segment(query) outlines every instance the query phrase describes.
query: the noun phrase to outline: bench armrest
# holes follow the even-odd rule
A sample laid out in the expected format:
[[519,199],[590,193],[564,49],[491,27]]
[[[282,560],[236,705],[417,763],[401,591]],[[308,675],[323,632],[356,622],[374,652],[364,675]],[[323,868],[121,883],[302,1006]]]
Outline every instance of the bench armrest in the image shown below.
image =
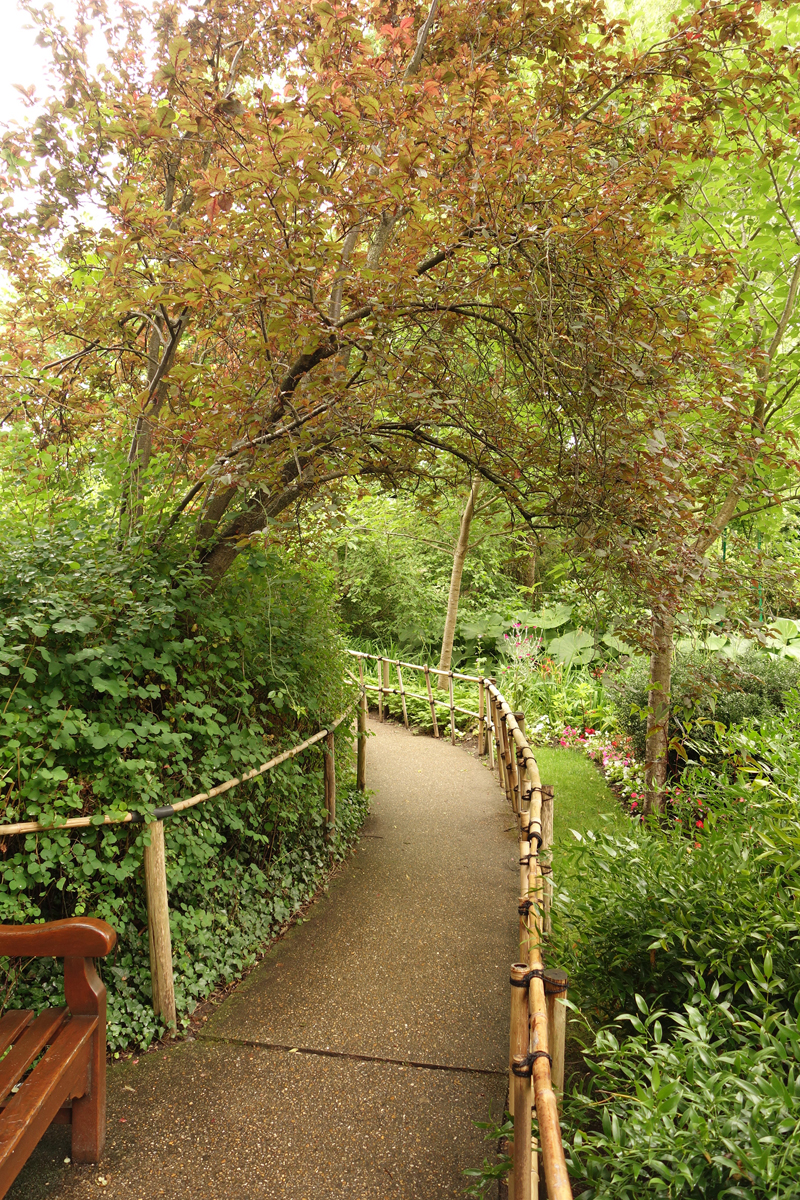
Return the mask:
[[19,957],[73,957],[84,958],[105,957],[116,944],[116,933],[108,924],[100,920],[89,918],[72,918],[43,924],[23,925],[0,925],[0,956]]

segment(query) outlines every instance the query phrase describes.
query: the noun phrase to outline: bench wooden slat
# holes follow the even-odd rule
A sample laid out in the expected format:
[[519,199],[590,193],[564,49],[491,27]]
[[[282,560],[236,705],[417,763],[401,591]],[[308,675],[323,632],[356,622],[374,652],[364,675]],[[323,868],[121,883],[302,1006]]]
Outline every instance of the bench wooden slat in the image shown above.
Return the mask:
[[74,1016],[64,1026],[52,1046],[20,1088],[8,1101],[0,1118],[0,1200],[4,1197],[30,1155],[66,1100],[83,1095],[86,1088],[92,1051],[92,1036],[98,1026],[98,1016]]
[[66,1007],[58,1009],[46,1009],[31,1023],[6,1056],[0,1063],[0,1101],[4,1100],[13,1087],[22,1077],[27,1069],[45,1047],[51,1043],[66,1019],[67,1013]]
[[6,1012],[0,1020],[0,1053],[4,1053],[17,1039],[20,1033],[27,1027],[33,1016],[33,1012],[29,1010],[11,1010]]
[[117,935],[105,922],[90,918],[69,918],[63,920],[34,925],[0,925],[0,955],[12,957],[72,956],[83,957],[99,957],[107,955],[114,947]]

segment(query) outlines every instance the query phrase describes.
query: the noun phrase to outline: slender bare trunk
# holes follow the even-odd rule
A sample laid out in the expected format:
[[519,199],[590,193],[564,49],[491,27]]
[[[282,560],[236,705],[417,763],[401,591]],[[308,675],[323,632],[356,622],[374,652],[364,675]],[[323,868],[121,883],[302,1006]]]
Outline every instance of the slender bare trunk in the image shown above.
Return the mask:
[[[470,530],[480,486],[480,477],[476,476],[472,484],[470,495],[461,518],[460,529],[454,553],[445,625],[439,665],[439,670],[449,670],[451,665],[453,644],[459,603],[464,562],[468,551]],[[438,686],[443,689],[447,687],[447,680],[442,676],[438,676]]]
[[646,744],[644,815],[664,811],[666,801],[665,788],[667,777],[670,710],[670,696],[673,650],[674,617],[661,615],[653,619],[654,649],[651,653]]

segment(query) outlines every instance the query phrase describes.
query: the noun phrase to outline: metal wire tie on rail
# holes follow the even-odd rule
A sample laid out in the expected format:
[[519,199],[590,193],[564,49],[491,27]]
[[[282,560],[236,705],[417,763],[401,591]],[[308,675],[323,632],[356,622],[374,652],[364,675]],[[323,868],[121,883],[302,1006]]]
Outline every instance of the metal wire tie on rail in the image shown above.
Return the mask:
[[552,1067],[552,1056],[547,1052],[539,1050],[528,1053],[526,1056],[516,1056],[511,1066],[512,1073],[516,1076],[523,1078],[531,1076],[533,1064],[538,1058],[546,1058]]

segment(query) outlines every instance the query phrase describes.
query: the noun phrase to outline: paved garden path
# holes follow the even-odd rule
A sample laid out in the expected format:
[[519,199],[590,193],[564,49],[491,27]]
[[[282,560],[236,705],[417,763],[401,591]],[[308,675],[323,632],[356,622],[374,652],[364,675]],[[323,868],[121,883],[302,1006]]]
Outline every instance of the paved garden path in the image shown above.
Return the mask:
[[481,1164],[486,1148],[474,1123],[500,1111],[506,1094],[508,967],[515,957],[517,857],[506,800],[484,762],[445,742],[413,736],[398,726],[374,724],[368,747],[368,785],[375,793],[359,847],[302,924],[294,927],[213,1015],[197,1038],[111,1068],[109,1075],[108,1144],[103,1164],[94,1167],[66,1165],[68,1131],[52,1129],[9,1193],[9,1200],[75,1200],[103,1196],[110,1200],[262,1200],[429,1199],[464,1195],[464,1167]]

